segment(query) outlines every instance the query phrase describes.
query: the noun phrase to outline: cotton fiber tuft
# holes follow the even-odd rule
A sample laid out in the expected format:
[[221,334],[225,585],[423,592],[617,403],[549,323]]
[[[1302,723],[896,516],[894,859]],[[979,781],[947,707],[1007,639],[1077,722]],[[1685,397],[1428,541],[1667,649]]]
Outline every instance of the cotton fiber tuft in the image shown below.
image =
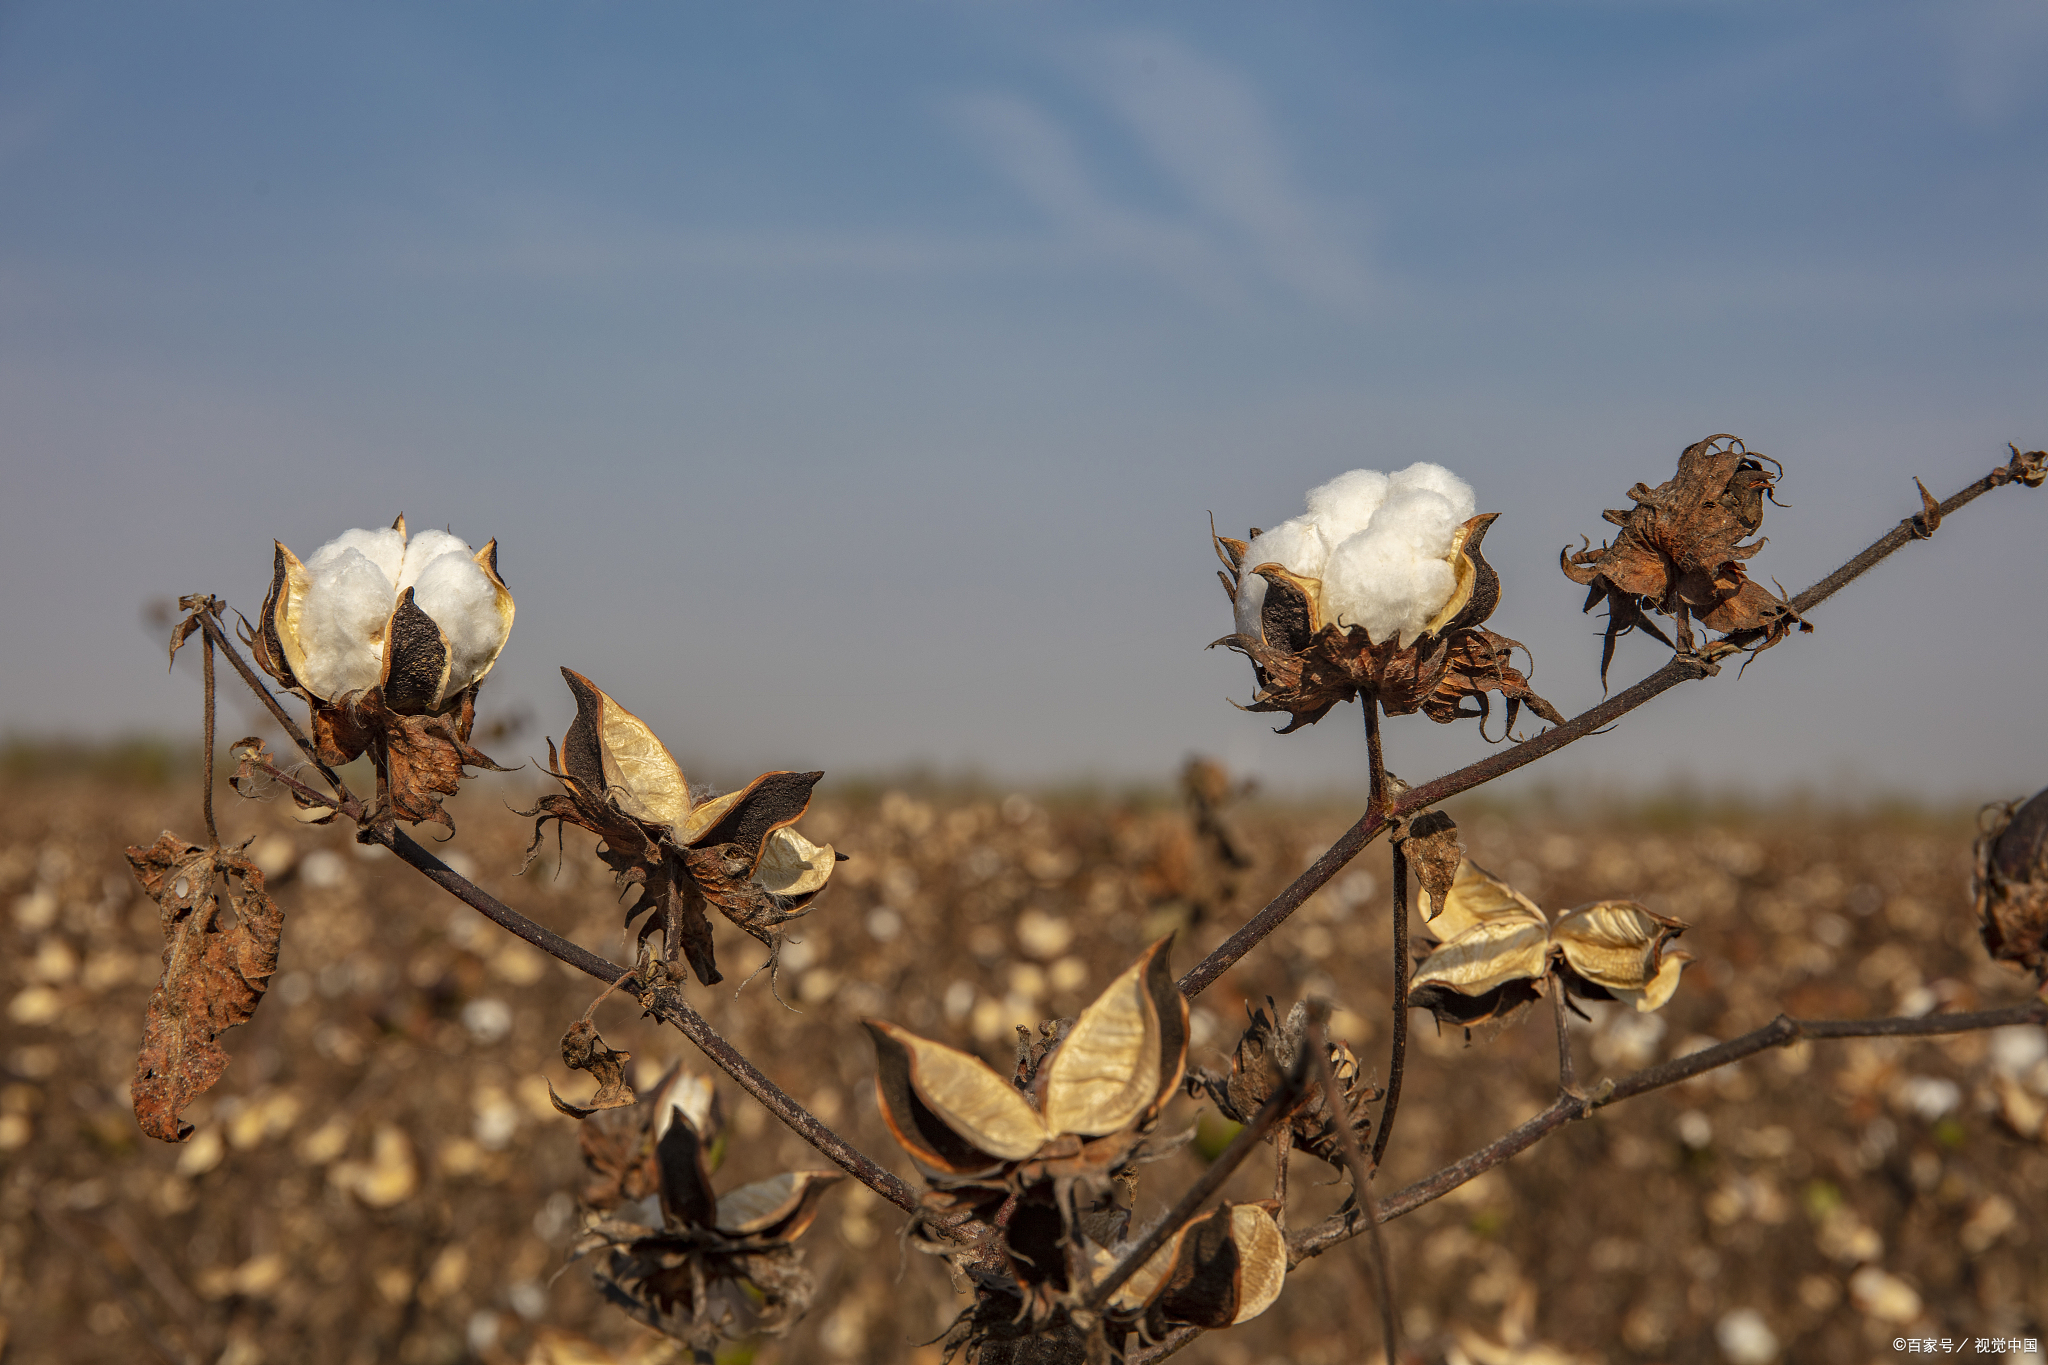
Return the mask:
[[414,586],[414,603],[441,627],[449,642],[451,667],[447,690],[451,694],[470,684],[494,658],[504,636],[501,620],[496,607],[496,587],[472,559],[464,545],[459,552],[441,554],[429,563]]
[[472,546],[446,531],[426,530],[413,537],[404,548],[403,568],[394,578],[394,593],[403,593],[406,588],[415,586],[427,567],[442,556],[456,554],[466,559],[473,556]]
[[375,686],[380,679],[383,637],[395,596],[389,579],[378,564],[353,545],[342,544],[345,537],[322,547],[308,567],[312,575],[300,619],[300,636],[307,662],[305,684],[320,696],[330,697]]
[[1263,533],[1249,544],[1240,578],[1236,614],[1239,633],[1258,636],[1267,582],[1250,571],[1262,564],[1275,561],[1296,574],[1320,580],[1323,619],[1344,626],[1363,626],[1375,644],[1396,637],[1405,648],[1450,599],[1458,581],[1451,559],[1453,534],[1472,517],[1477,502],[1469,485],[1444,467],[1422,461],[1390,475],[1371,470],[1351,470],[1308,492],[1305,513]]

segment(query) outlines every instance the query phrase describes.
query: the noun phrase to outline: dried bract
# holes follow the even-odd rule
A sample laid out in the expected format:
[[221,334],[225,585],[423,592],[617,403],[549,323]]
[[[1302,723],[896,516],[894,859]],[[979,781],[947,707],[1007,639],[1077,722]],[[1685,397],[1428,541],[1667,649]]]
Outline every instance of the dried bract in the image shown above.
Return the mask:
[[600,836],[599,854],[626,887],[640,890],[625,914],[627,925],[651,909],[642,938],[658,925],[664,933],[664,962],[687,960],[700,983],[719,982],[706,901],[775,954],[780,926],[801,916],[824,886],[839,855],[828,845],[814,845],[791,827],[803,815],[822,772],[769,772],[737,792],[695,802],[680,766],[648,726],[582,675],[564,667],[561,671],[579,708],[558,752],[549,740],[549,770],[568,794],[543,797],[530,815],[537,819],[528,860],[537,852],[548,821],[577,825]]
[[1673,617],[1682,646],[1691,649],[1690,619],[1726,637],[1732,646],[1759,651],[1781,640],[1799,622],[1787,603],[1747,576],[1743,563],[1764,547],[1764,539],[1742,543],[1760,529],[1765,499],[1773,500],[1781,466],[1753,453],[1736,437],[1718,433],[1688,447],[1680,455],[1675,476],[1653,489],[1639,482],[1629,490],[1633,509],[1604,511],[1603,517],[1622,531],[1599,549],[1561,550],[1561,568],[1570,579],[1590,588],[1585,611],[1605,600],[1610,611],[1600,670],[1604,683],[1618,637],[1639,627],[1668,645],[1673,643],[1644,613],[1651,610]]
[[[1272,999],[1267,999],[1273,1014],[1247,1005],[1249,1022],[1234,1052],[1228,1076],[1206,1071],[1191,1071],[1186,1085],[1191,1095],[1211,1098],[1225,1116],[1240,1124],[1250,1124],[1271,1096],[1285,1088],[1300,1059],[1310,1020],[1308,1004],[1298,1001],[1283,1019]],[[1331,1039],[1325,1042],[1332,1073],[1342,1091],[1333,1102],[1325,1093],[1318,1068],[1310,1064],[1300,1085],[1301,1100],[1288,1118],[1292,1147],[1308,1152],[1340,1170],[1347,1170],[1339,1122],[1348,1123],[1361,1147],[1368,1144],[1372,1124],[1366,1106],[1382,1097],[1379,1089],[1364,1080],[1356,1057],[1344,1041]]]
[[927,1171],[926,1220],[949,1227],[953,1238],[938,1250],[976,1280],[986,1298],[1008,1305],[1000,1313],[973,1312],[964,1321],[973,1340],[1003,1319],[1030,1333],[1044,1330],[1085,1296],[1096,1250],[1119,1244],[1129,1224],[1128,1193],[1140,1164],[1165,1150],[1147,1140],[1185,1073],[1189,1010],[1170,973],[1166,939],[1160,939],[1103,991],[1032,1071],[1027,1090],[1011,1083],[978,1058],[879,1020],[863,1020],[878,1051],[877,1096],[884,1118],[900,1144]]
[[185,1106],[219,1079],[229,1062],[218,1035],[251,1019],[276,969],[283,913],[265,892],[263,874],[238,849],[202,848],[166,831],[152,847],[130,846],[126,854],[139,884],[159,906],[165,942],[162,974],[151,996],[131,1095],[137,1119],[146,1134],[166,1141],[183,1142],[194,1129],[179,1118]]
[[[1498,514],[1472,516],[1450,534],[1445,576],[1449,594],[1431,616],[1412,629],[1398,626],[1376,641],[1368,625],[1351,622],[1342,600],[1323,579],[1298,573],[1276,561],[1252,562],[1250,543],[1211,534],[1226,571],[1219,575],[1240,619],[1238,632],[1214,642],[1245,654],[1253,663],[1259,688],[1247,711],[1289,713],[1284,734],[1321,719],[1335,704],[1363,695],[1390,716],[1422,711],[1438,723],[1490,715],[1489,691],[1505,698],[1510,729],[1522,704],[1556,725],[1562,715],[1529,688],[1527,677],[1509,661],[1520,643],[1482,628],[1500,601],[1500,579],[1481,554],[1481,541]],[[1256,598],[1256,614],[1245,609]]]
[[1982,832],[1975,845],[1975,864],[1971,887],[1985,945],[1994,959],[2016,963],[2048,984],[2048,788],[2021,804],[2016,802],[1988,808]]
[[275,543],[272,584],[249,640],[259,664],[281,684],[306,699],[312,712],[312,735],[321,761],[335,766],[369,752],[378,771],[380,812],[414,823],[425,821],[453,827],[440,802],[457,789],[465,767],[498,768],[470,744],[476,691],[504,648],[514,617],[514,601],[499,572],[495,539],[477,551],[447,532],[427,531],[409,540],[402,514],[387,531],[352,530],[324,545],[304,563],[280,542]]
[[580,1120],[602,1110],[632,1105],[637,1100],[625,1077],[625,1068],[632,1054],[607,1047],[588,1016],[576,1021],[565,1034],[561,1047],[564,1063],[572,1069],[589,1071],[599,1084],[597,1093],[586,1104],[573,1104],[561,1098],[549,1082],[549,1097],[557,1111]]
[[707,1353],[720,1341],[759,1332],[780,1334],[807,1310],[815,1288],[795,1242],[816,1218],[824,1194],[844,1173],[824,1170],[793,1171],[716,1195],[711,1179],[713,1148],[689,1109],[680,1067],[665,1077],[650,1100],[615,1113],[614,1130],[595,1144],[586,1139],[585,1158],[601,1179],[596,1189],[618,1195],[655,1186],[630,1202],[612,1197],[594,1205],[609,1215],[594,1224],[576,1248],[576,1255],[605,1251],[592,1273],[601,1291],[636,1320]]
[[1438,1020],[1468,1027],[1490,1020],[1505,1020],[1540,996],[1553,976],[1567,993],[1588,999],[1629,1001],[1639,1012],[1659,1009],[1674,992],[1689,954],[1666,946],[1688,926],[1629,900],[1601,901],[1561,913],[1554,922],[1528,898],[1466,858],[1446,896],[1428,899],[1428,917],[1439,940],[1419,962],[1410,990],[1411,1005],[1430,1010]]

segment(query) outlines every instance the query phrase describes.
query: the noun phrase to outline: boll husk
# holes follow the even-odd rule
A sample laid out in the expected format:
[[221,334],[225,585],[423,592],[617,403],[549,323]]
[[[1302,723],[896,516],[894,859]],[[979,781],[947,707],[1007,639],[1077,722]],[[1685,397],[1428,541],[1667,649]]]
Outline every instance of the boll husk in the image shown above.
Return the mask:
[[495,539],[478,552],[450,533],[429,530],[408,541],[402,515],[382,531],[350,530],[319,548],[303,563],[282,542],[275,542],[273,578],[258,630],[259,650],[271,675],[311,700],[330,703],[381,687],[385,706],[401,714],[436,713],[487,675],[507,642],[515,604],[498,571]]
[[[1045,1049],[1020,1053],[1018,1075],[1006,1079],[978,1058],[880,1020],[863,1020],[877,1051],[877,1100],[886,1124],[932,1185],[922,1201],[924,1221],[948,1228],[947,1238],[924,1237],[924,1245],[976,1279],[983,1295],[948,1338],[955,1345],[1056,1331],[1083,1302],[1102,1254],[1128,1244],[1129,1194],[1139,1166],[1171,1149],[1149,1140],[1163,1109],[1179,1087],[1187,1065],[1188,1007],[1169,970],[1166,939],[1160,939],[1105,989],[1064,1032],[1047,1025]],[[1206,1235],[1194,1242],[1176,1241],[1153,1281],[1111,1306],[1111,1315],[1130,1320],[1188,1311],[1179,1298],[1163,1309],[1160,1302],[1206,1271],[1219,1286],[1237,1264]],[[1243,1242],[1249,1270],[1221,1297],[1205,1294],[1205,1323],[1262,1310],[1285,1265],[1248,1224]],[[1185,1258],[1187,1275],[1165,1273]]]
[[2024,802],[1991,806],[1974,850],[1975,860],[1971,889],[1985,945],[1993,958],[2017,964],[2048,983],[2048,788]]
[[1808,630],[1786,602],[1747,576],[1745,565],[1766,543],[1762,538],[1743,543],[1760,529],[1766,500],[1775,501],[1775,485],[1783,470],[1776,461],[1749,451],[1739,438],[1720,433],[1688,446],[1680,455],[1674,476],[1653,489],[1639,482],[1627,491],[1634,508],[1604,510],[1603,518],[1622,529],[1610,544],[1561,551],[1561,568],[1570,580],[1589,588],[1585,612],[1605,601],[1610,609],[1601,662],[1603,686],[1618,637],[1638,627],[1669,646],[1674,642],[1645,615],[1651,611],[1671,616],[1681,647],[1692,649],[1691,620],[1724,636],[1711,652],[1760,651],[1783,639],[1796,624]]
[[791,1171],[717,1194],[710,1175],[716,1164],[715,1106],[688,1104],[694,1079],[674,1067],[646,1101],[584,1121],[585,1161],[598,1178],[585,1198],[596,1218],[572,1250],[575,1257],[602,1251],[592,1274],[602,1294],[638,1321],[708,1354],[719,1341],[787,1330],[809,1306],[815,1287],[795,1243],[815,1220],[823,1197],[844,1173],[824,1170]]
[[1553,921],[1526,896],[1465,858],[1445,896],[1425,892],[1426,915],[1437,940],[1419,963],[1410,986],[1410,1005],[1431,1011],[1439,1021],[1469,1027],[1490,1020],[1506,1020],[1540,996],[1551,976],[1557,978],[1556,988],[1586,999],[1623,1001],[1643,1013],[1661,1008],[1675,992],[1690,954],[1666,947],[1689,926],[1628,900],[1601,901],[1563,912]]
[[707,902],[767,947],[774,963],[781,926],[801,916],[824,886],[839,856],[830,845],[815,845],[794,829],[822,772],[768,772],[737,791],[699,802],[692,797],[685,773],[651,728],[584,676],[566,667],[560,669],[577,703],[577,717],[567,730],[559,753],[550,738],[548,772],[562,783],[567,795],[545,796],[528,815],[537,818],[528,863],[537,854],[548,821],[577,825],[600,836],[599,854],[616,873],[623,889],[638,886],[640,894],[626,911],[626,924],[652,910],[641,931],[643,940],[658,926],[664,935],[664,963],[686,960],[702,985],[723,979],[715,960]]
[[1260,688],[1247,710],[1290,713],[1285,733],[1318,720],[1337,704],[1363,693],[1390,716],[1422,711],[1441,723],[1489,715],[1488,691],[1507,699],[1509,726],[1524,703],[1553,724],[1563,719],[1509,662],[1517,642],[1480,628],[1500,601],[1500,580],[1479,549],[1496,514],[1474,515],[1470,486],[1439,466],[1420,463],[1391,475],[1354,470],[1310,492],[1307,514],[1243,541],[1212,534],[1237,622],[1237,633],[1217,641],[1250,657]]
[[338,766],[368,751],[378,772],[378,816],[453,825],[440,803],[457,789],[466,767],[498,768],[469,744],[477,690],[504,648],[514,617],[514,601],[499,572],[495,539],[476,552],[453,534],[429,530],[408,541],[402,514],[389,529],[346,531],[302,561],[281,542],[274,542],[273,579],[257,622],[247,635],[261,666],[283,685],[306,699],[312,714],[312,736],[321,762]]

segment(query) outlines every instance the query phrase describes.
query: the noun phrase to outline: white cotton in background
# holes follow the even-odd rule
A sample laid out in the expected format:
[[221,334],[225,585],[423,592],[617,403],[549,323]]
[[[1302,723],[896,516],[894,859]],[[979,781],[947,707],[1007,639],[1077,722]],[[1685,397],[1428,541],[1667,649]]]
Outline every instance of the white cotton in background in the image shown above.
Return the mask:
[[395,528],[369,530],[359,528],[349,530],[318,548],[305,564],[317,575],[321,569],[347,551],[353,550],[365,557],[381,571],[388,582],[395,583],[399,578],[406,547],[405,537]]
[[1456,586],[1456,572],[1449,560],[1452,536],[1460,522],[1455,505],[1437,492],[1413,485],[1393,490],[1363,531],[1345,540],[1331,555],[1323,575],[1323,614],[1343,626],[1362,625],[1375,643],[1394,638],[1405,648],[1449,600]]
[[449,695],[469,685],[492,660],[503,643],[507,628],[496,604],[496,587],[463,547],[452,553],[444,553],[427,564],[413,584],[415,605],[440,626],[450,645],[450,674],[446,691]]
[[1419,462],[1389,476],[1388,497],[1410,490],[1426,490],[1442,496],[1451,505],[1454,525],[1461,525],[1473,516],[1476,508],[1475,496],[1469,484],[1444,467],[1431,463]]
[[1260,612],[1268,582],[1251,571],[1259,565],[1275,561],[1294,573],[1309,577],[1320,577],[1328,552],[1328,547],[1311,517],[1306,515],[1293,518],[1267,530],[1250,542],[1241,566],[1236,612],[1238,632],[1257,638],[1260,634]]
[[353,547],[334,548],[338,542],[329,542],[308,566],[312,577],[300,612],[299,637],[307,661],[303,683],[315,694],[330,701],[344,693],[373,687],[380,681],[383,637],[395,598],[391,583],[378,564]]
[[1390,480],[1386,474],[1373,470],[1360,469],[1346,472],[1310,491],[1305,498],[1309,519],[1315,524],[1326,545],[1333,548],[1349,537],[1363,530],[1388,496]]
[[393,577],[395,594],[401,594],[409,587],[414,587],[429,564],[446,554],[458,553],[467,558],[474,556],[472,548],[458,537],[446,531],[426,530],[414,536],[404,548],[403,566]]

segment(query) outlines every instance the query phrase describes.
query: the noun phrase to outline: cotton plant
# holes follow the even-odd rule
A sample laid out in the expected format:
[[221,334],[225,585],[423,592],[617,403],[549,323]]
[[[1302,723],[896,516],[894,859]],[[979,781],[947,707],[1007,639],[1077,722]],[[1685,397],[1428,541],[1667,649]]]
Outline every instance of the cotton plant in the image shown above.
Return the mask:
[[1437,464],[1417,463],[1393,473],[1354,469],[1308,491],[1305,512],[1244,540],[1214,536],[1236,622],[1236,632],[1219,641],[1252,659],[1259,688],[1247,710],[1290,714],[1285,732],[1313,723],[1342,701],[1364,694],[1388,716],[1422,711],[1438,722],[1488,714],[1487,692],[1498,692],[1507,700],[1509,724],[1523,704],[1554,724],[1563,719],[1509,662],[1519,643],[1481,628],[1500,600],[1500,581],[1479,550],[1496,513],[1474,515],[1476,499],[1467,482]]
[[320,760],[334,766],[370,752],[378,768],[380,803],[395,818],[449,824],[440,799],[456,790],[464,766],[497,767],[469,745],[476,692],[505,647],[514,617],[514,601],[499,572],[495,539],[477,550],[449,531],[428,530],[409,538],[402,513],[388,529],[348,529],[302,561],[281,542],[274,542],[273,579],[252,638],[259,665],[282,684],[308,701]]

